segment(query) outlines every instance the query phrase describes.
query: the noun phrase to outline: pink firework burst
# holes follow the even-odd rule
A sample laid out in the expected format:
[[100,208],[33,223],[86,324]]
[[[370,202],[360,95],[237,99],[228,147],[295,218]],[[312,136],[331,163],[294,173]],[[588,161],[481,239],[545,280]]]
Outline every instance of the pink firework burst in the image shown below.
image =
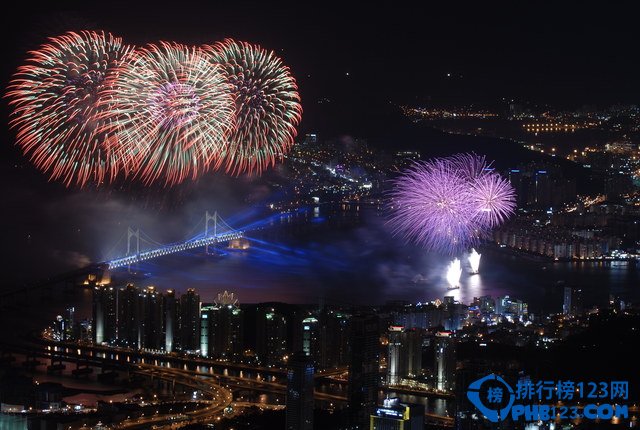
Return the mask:
[[235,106],[232,88],[222,67],[212,63],[201,49],[174,43],[161,42],[140,49],[123,59],[118,72],[108,81],[107,90],[103,98],[105,102],[104,119],[116,132],[114,138],[109,141],[110,147],[126,164],[132,175],[147,185],[161,180],[167,186],[178,184],[190,178],[194,180],[206,172],[218,169],[227,150],[227,138],[235,127]]
[[254,44],[227,39],[212,46],[203,46],[213,64],[218,65],[227,73],[229,82],[233,88],[237,126],[228,138],[228,146],[223,164],[226,171],[233,174],[254,173],[259,174],[279,160],[290,150],[297,132],[296,128],[301,120],[302,108],[296,82],[289,69],[275,53]]
[[9,85],[6,95],[13,110],[10,122],[11,127],[17,130],[16,142],[37,168],[49,175],[50,179],[62,181],[66,186],[76,185],[81,186],[91,183],[98,185],[112,180],[118,175],[120,168],[119,159],[103,145],[109,133],[98,118],[101,110],[101,93],[106,81],[116,70],[121,60],[130,50],[120,39],[104,32],[81,31],[50,38],[48,42],[30,53],[24,65],[20,66]]

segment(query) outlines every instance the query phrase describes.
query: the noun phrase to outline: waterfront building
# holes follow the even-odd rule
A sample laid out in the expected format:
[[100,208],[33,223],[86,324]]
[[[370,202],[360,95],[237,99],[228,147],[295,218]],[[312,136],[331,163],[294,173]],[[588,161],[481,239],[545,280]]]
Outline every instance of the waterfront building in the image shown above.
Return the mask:
[[391,326],[388,330],[388,351],[387,374],[387,385],[395,385],[399,383],[400,379],[400,365],[402,353],[402,340],[401,336],[405,327],[399,326]]
[[389,340],[388,347],[387,384],[392,385],[400,384],[403,379],[413,378],[421,374],[422,368],[422,345],[423,337],[421,329],[411,329],[407,330],[399,326],[390,326],[388,333]]
[[142,344],[143,348],[155,350],[163,350],[165,347],[164,324],[163,305],[163,295],[154,287],[149,285],[142,293],[141,297],[142,301],[143,317],[144,323],[143,340]]
[[118,290],[118,344],[122,346],[137,349],[142,347],[142,339],[143,335],[142,328],[142,309],[139,305],[139,290],[132,284],[128,284],[127,286]]
[[178,309],[175,291],[171,289],[167,291],[163,302],[164,326],[164,350],[167,352],[172,352],[174,351],[177,338],[177,332],[178,324],[177,326]]
[[243,348],[242,313],[241,309],[235,304],[221,304],[217,304],[202,306],[201,315],[201,343],[200,352],[204,356],[221,359],[235,359],[241,356]]
[[434,356],[436,383],[436,389],[443,391],[452,391],[455,387],[455,371],[456,367],[455,344],[455,340],[449,332],[439,332],[436,334],[435,345],[435,358]]
[[117,338],[117,292],[112,286],[96,286],[93,290],[93,342],[97,344],[108,343],[114,342]]
[[212,325],[214,306],[209,304],[202,304],[200,311],[200,348],[199,346],[200,355],[204,357],[209,357],[213,353],[212,334]]
[[194,352],[200,349],[200,329],[201,325],[200,316],[200,296],[196,293],[195,289],[189,288],[186,294],[182,295],[180,299],[180,335],[181,349],[184,351]]

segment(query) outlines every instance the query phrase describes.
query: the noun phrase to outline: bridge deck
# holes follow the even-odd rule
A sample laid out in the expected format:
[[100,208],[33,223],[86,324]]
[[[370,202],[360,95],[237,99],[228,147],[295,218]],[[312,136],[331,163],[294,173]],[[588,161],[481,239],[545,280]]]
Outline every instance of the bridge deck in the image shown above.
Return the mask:
[[105,263],[111,269],[127,266],[151,259],[180,252],[187,250],[206,246],[221,242],[226,242],[234,239],[238,239],[244,237],[244,231],[234,231],[225,233],[166,246],[161,247],[136,254],[115,259]]

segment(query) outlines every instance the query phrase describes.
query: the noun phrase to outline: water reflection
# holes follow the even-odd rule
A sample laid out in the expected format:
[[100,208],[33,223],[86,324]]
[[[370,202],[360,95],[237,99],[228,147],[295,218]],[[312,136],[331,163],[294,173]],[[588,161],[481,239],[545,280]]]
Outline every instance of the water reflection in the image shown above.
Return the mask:
[[23,430],[27,428],[27,419],[23,417],[15,416],[0,414],[0,429],[5,430]]
[[234,291],[242,302],[281,301],[296,303],[319,302],[345,304],[361,304],[382,303],[388,300],[428,301],[450,295],[465,304],[482,295],[500,296],[507,295],[529,302],[530,308],[536,310],[545,302],[545,290],[561,283],[584,289],[586,304],[605,304],[609,293],[626,295],[637,300],[639,292],[633,286],[640,281],[637,267],[596,262],[556,263],[522,258],[490,247],[481,249],[480,274],[472,275],[465,253],[457,256],[463,263],[463,272],[458,290],[448,290],[445,275],[446,267],[453,257],[434,254],[405,244],[399,239],[389,235],[382,217],[373,207],[357,210],[352,206],[345,206],[344,210],[321,206],[299,213],[290,213],[277,220],[274,227],[254,232],[249,251],[230,252],[223,258],[212,259],[197,252],[183,254],[148,262],[143,269],[151,274],[151,278],[135,282],[142,287],[152,283],[162,289],[173,287],[181,291],[196,287],[204,301],[210,301],[223,289]]
[[[454,411],[452,409],[453,402],[450,402],[444,399],[435,399],[393,392],[389,392],[388,397],[398,397],[403,402],[417,404],[421,404],[425,406],[425,412],[433,414],[451,416]],[[380,398],[380,403],[386,395],[386,394]]]

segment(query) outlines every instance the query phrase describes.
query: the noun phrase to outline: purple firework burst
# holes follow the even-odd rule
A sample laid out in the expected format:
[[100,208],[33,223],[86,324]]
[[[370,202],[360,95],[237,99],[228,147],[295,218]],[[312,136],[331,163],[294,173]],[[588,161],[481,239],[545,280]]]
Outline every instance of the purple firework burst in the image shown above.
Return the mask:
[[514,213],[516,206],[515,191],[509,182],[496,173],[492,172],[481,175],[477,179],[471,183],[472,192],[471,197],[473,202],[476,207],[478,222],[490,228],[494,228],[500,225]]
[[482,233],[472,221],[476,212],[470,194],[470,190],[463,175],[453,167],[449,160],[437,160],[416,163],[396,181],[392,194],[393,210],[390,221],[394,234],[399,234],[404,238],[428,249],[452,253],[476,242]]
[[472,153],[459,153],[444,159],[447,162],[451,164],[452,168],[464,176],[466,180],[471,181],[486,173],[490,168],[490,164],[487,163],[485,157]]
[[487,238],[489,231],[504,222],[515,211],[515,193],[510,184],[491,169],[484,157],[473,154],[457,154],[450,157],[415,163],[395,181],[391,194],[392,202],[392,210],[389,222],[394,233],[427,249],[452,254],[475,245],[483,238]]

